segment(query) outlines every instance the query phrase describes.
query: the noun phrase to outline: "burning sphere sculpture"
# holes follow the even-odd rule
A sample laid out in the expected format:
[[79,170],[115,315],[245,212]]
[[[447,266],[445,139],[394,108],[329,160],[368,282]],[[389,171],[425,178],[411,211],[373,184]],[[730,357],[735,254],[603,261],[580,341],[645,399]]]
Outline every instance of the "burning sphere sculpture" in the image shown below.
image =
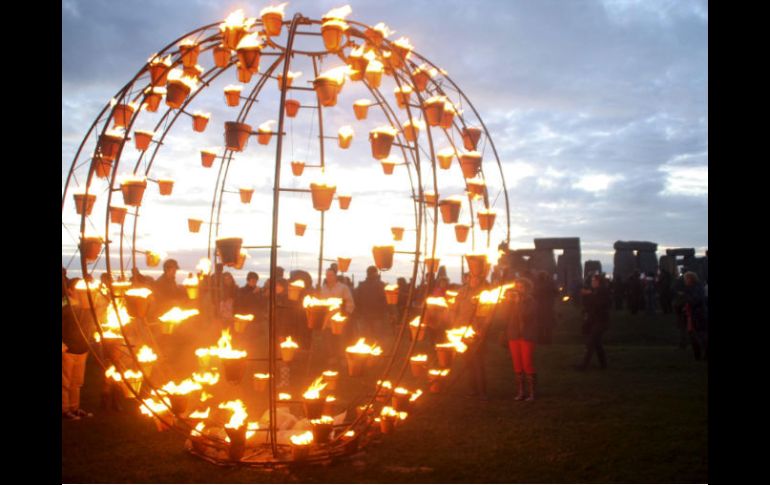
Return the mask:
[[[122,385],[126,396],[134,396],[159,428],[185,434],[189,451],[211,461],[261,466],[320,462],[349,454],[368,442],[373,433],[389,433],[415,409],[423,387],[437,393],[445,387],[454,356],[473,344],[474,319],[488,317],[509,287],[502,286],[479,295],[473,319],[446,331],[446,341],[427,348],[426,330],[440,336],[458,292],[439,298],[418,298],[416,284],[421,279],[427,297],[439,271],[442,234],[448,227],[472,276],[486,277],[498,254],[497,242],[510,240],[510,214],[501,164],[488,132],[471,102],[445,72],[416,52],[408,39],[388,40],[392,34],[385,24],[370,26],[347,19],[351,8],[334,9],[317,21],[298,14],[286,19],[283,5],[263,9],[257,19],[236,11],[223,22],[204,26],[177,39],[152,57],[101,112],[80,144],[65,181],[62,199],[63,236],[70,233],[65,220],[77,216],[80,269],[84,277],[100,267],[113,276],[105,285],[84,279],[75,291],[96,328],[79,319],[82,331],[93,332],[101,351],[95,353],[108,378]],[[306,213],[318,212],[320,232],[316,290],[321,284],[325,259],[324,232],[329,212],[348,211],[357,194],[340,192],[326,163],[329,152],[347,153],[354,142],[365,143],[369,162],[381,165],[384,177],[406,174],[413,223],[389,227],[393,241],[372,241],[370,264],[385,272],[410,258],[405,307],[395,338],[386,349],[363,338],[346,343],[347,369],[322,370],[299,399],[278,390],[276,378],[280,366],[292,361],[300,350],[296,340],[277,332],[279,246],[279,220],[291,219],[294,237],[305,237],[307,223],[295,221],[292,212],[282,212],[282,200],[292,193],[307,199]],[[153,292],[136,272],[144,259],[145,267],[154,268],[167,256],[144,246],[140,215],[184,192],[183,182],[151,175],[164,161],[163,149],[182,138],[171,133],[189,117],[193,135],[220,128],[225,147],[219,149],[199,148],[200,169],[212,174],[213,194],[209,218],[180,218],[180,233],[207,234],[207,255],[182,284],[189,301],[153,319],[148,313]],[[250,249],[269,251],[268,315],[265,359],[254,358],[234,340],[255,318],[238,314],[212,345],[194,350],[198,371],[182,375],[174,369],[179,355],[171,351],[175,331],[187,320],[206,316],[200,296],[208,290],[216,307],[221,299],[221,275],[209,273],[219,265],[243,269]],[[249,214],[271,239],[257,246],[242,234],[221,234],[228,215],[228,200],[236,193],[240,204],[251,204],[256,188],[246,185],[233,191],[231,174],[253,138],[274,161],[260,175],[272,172],[271,212]],[[285,287],[288,301],[302,301],[309,330],[342,336],[347,320],[340,299],[324,298],[298,278]],[[303,117],[317,127],[317,164],[290,159],[287,152],[295,121]],[[232,83],[222,89],[226,106],[239,112],[227,120],[213,120],[210,112],[192,109],[200,95],[224,82]],[[343,378],[357,381],[357,392],[342,399],[331,394]],[[285,180],[318,170],[306,188],[287,188]],[[397,286],[385,287],[387,303],[394,307],[400,300]],[[352,258],[338,256],[339,271],[346,272]],[[152,113],[157,121],[151,130],[141,119]],[[300,67],[313,76],[303,84]],[[414,244],[404,238],[404,231],[414,232]],[[357,88],[367,98],[350,99]],[[253,372],[256,362],[267,372]],[[244,388],[245,375],[254,382]],[[254,408],[265,410],[260,419]]]

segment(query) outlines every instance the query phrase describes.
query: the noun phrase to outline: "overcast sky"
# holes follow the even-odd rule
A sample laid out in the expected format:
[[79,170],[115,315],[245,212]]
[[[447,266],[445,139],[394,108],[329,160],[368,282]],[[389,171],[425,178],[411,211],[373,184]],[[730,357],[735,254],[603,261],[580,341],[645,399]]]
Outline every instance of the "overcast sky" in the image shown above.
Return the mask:
[[[708,245],[708,76],[708,6],[706,1],[629,0],[495,1],[364,1],[350,1],[354,13],[349,18],[373,25],[382,20],[399,35],[408,35],[417,51],[446,70],[476,106],[487,126],[503,163],[512,209],[512,247],[532,247],[532,237],[581,237],[584,259],[599,259],[608,270],[612,264],[612,243],[617,240],[648,240],[665,247],[694,247],[701,255]],[[256,17],[265,3],[193,0],[144,1],[66,0],[62,1],[62,173],[68,169],[78,143],[106,102],[139,70],[150,55],[183,34],[206,24],[218,22],[237,7]],[[302,0],[290,2],[286,14],[299,12],[316,19],[340,2]],[[194,159],[200,146],[221,143],[221,129],[194,146],[179,133],[173,157]],[[211,198],[207,192],[192,184],[178,188],[177,210]],[[270,180],[250,184],[269,197]],[[353,198],[359,209],[377,201],[364,196]],[[180,179],[185,177],[169,165],[165,173]],[[357,140],[367,148],[365,131],[357,131]],[[340,171],[358,169],[341,161]],[[362,271],[369,262],[362,260],[355,270]],[[358,176],[368,180],[369,173],[361,171]]]

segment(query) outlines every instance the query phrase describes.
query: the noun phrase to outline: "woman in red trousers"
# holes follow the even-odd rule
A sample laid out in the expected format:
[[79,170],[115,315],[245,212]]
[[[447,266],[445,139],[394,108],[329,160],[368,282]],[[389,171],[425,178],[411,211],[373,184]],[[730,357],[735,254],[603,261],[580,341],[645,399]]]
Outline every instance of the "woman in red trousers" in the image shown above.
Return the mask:
[[513,289],[508,296],[511,305],[506,330],[508,345],[511,355],[517,383],[517,394],[514,399],[519,400],[533,401],[535,398],[536,372],[534,364],[534,356],[538,334],[537,306],[532,294],[533,290],[533,283],[524,277],[516,281]]

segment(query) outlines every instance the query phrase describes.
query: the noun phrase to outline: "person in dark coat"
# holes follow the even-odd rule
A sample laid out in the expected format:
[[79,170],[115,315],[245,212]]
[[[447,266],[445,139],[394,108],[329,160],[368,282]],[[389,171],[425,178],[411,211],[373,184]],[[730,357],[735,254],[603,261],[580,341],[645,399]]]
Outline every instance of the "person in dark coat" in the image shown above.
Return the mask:
[[659,297],[659,301],[661,309],[664,314],[669,314],[673,312],[672,303],[672,283],[673,279],[671,273],[667,270],[662,268],[658,276],[657,283],[657,290]]
[[603,336],[609,326],[609,311],[611,304],[611,298],[606,282],[602,276],[598,274],[591,278],[591,288],[582,289],[583,303],[586,314],[586,324],[584,330],[586,337],[586,352],[582,364],[576,367],[580,370],[587,370],[594,353],[596,353],[600,366],[604,370],[607,366],[606,355],[602,343]]
[[538,342],[541,344],[551,344],[552,338],[552,333],[556,323],[554,311],[554,301],[558,296],[559,292],[552,278],[549,278],[547,272],[540,272],[534,285],[534,291],[532,295],[536,304],[536,311],[538,323]]
[[[534,362],[534,354],[540,331],[541,322],[538,317],[538,304],[533,295],[533,286],[530,280],[521,278],[515,281],[514,289],[509,292],[510,303],[507,317],[506,334],[509,349],[511,354],[517,385],[517,394],[514,399],[531,401],[535,400],[536,373]],[[525,378],[527,386],[525,390]]]
[[615,310],[620,311],[623,307],[623,302],[625,295],[625,285],[619,274],[615,274],[610,285],[611,292],[615,303]]
[[78,420],[83,417],[90,417],[94,415],[80,408],[80,398],[81,388],[84,382],[85,371],[89,348],[87,337],[93,332],[94,328],[90,310],[81,308],[75,290],[75,285],[79,282],[79,277],[66,281],[63,274],[62,279],[62,420]]
[[356,316],[358,323],[360,333],[363,335],[381,342],[392,333],[386,327],[386,320],[387,304],[384,289],[385,285],[381,280],[379,272],[375,266],[368,266],[366,279],[359,283],[354,293]]
[[688,341],[687,324],[687,318],[685,312],[685,300],[684,295],[685,287],[684,276],[680,275],[672,284],[672,306],[676,319],[676,325],[680,335],[678,347],[682,350],[686,349]]
[[694,356],[696,360],[701,360],[702,357],[707,360],[707,332],[706,303],[704,287],[699,281],[697,274],[693,272],[687,272],[684,276],[685,287],[683,291],[684,307],[684,312],[686,320],[687,330],[694,352]]
[[157,317],[162,315],[175,306],[182,305],[188,301],[187,293],[185,289],[176,283],[176,274],[179,269],[179,265],[175,259],[167,259],[163,265],[163,273],[154,283],[151,289],[154,303],[153,308],[152,315]]
[[642,287],[641,275],[639,271],[635,271],[628,279],[626,285],[626,290],[628,301],[628,307],[632,315],[634,315],[642,308],[644,300],[643,285]]

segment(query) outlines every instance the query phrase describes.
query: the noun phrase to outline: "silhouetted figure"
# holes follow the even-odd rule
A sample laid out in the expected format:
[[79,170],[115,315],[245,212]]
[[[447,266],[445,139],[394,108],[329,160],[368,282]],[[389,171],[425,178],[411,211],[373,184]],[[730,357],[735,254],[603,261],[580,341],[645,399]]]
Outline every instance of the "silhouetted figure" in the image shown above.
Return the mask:
[[390,335],[390,329],[386,328],[386,318],[387,304],[384,289],[385,285],[381,280],[379,272],[375,266],[368,266],[366,279],[358,284],[354,294],[356,314],[359,330],[363,335],[377,340],[381,340]]
[[559,293],[558,289],[553,281],[546,272],[540,272],[534,284],[534,292],[530,292],[528,296],[534,297],[536,308],[538,335],[537,341],[541,344],[551,344],[553,330],[556,324],[556,320],[554,310],[554,301],[558,297]]
[[176,280],[176,273],[179,269],[179,265],[175,259],[167,259],[163,265],[163,273],[154,283],[151,289],[154,303],[151,314],[156,317],[162,315],[175,306],[180,305],[188,300],[186,290],[181,286],[177,285]]
[[615,275],[612,280],[610,287],[614,301],[615,305],[615,309],[618,311],[622,310],[623,306],[623,301],[625,297],[625,284],[623,280],[619,275]]
[[699,282],[697,274],[693,272],[687,272],[684,276],[684,280],[685,284],[683,292],[684,302],[684,312],[686,320],[687,329],[693,348],[695,360],[707,359],[707,343],[708,345],[707,334],[706,303],[705,293],[703,285]]
[[629,311],[634,315],[642,308],[644,298],[643,293],[643,289],[639,270],[635,271],[627,280],[626,290],[627,294]]
[[587,370],[594,353],[596,353],[600,366],[603,369],[607,367],[606,355],[602,343],[603,336],[609,326],[609,311],[611,304],[610,294],[606,282],[601,275],[594,275],[591,280],[591,288],[582,289],[583,303],[587,318],[584,330],[586,337],[586,351],[582,364],[576,367],[580,370]]
[[661,310],[665,314],[669,314],[673,312],[672,299],[672,288],[673,278],[670,272],[665,269],[661,269],[657,282],[657,288]]
[[685,287],[684,276],[680,275],[672,284],[672,305],[676,320],[676,325],[679,331],[679,349],[686,349],[688,340],[687,327],[687,319],[685,313],[685,303],[684,293]]
[[657,297],[656,292],[656,285],[654,273],[648,272],[643,280],[643,284],[645,304],[646,314],[649,316],[654,316],[656,309],[655,310]]
[[522,278],[517,280],[514,289],[508,293],[509,303],[509,311],[506,317],[506,335],[516,377],[517,393],[514,399],[531,401],[535,399],[536,373],[534,362],[534,355],[536,347],[536,342],[540,333],[539,329],[540,323],[537,313],[537,303],[532,294],[532,284],[528,279]]

